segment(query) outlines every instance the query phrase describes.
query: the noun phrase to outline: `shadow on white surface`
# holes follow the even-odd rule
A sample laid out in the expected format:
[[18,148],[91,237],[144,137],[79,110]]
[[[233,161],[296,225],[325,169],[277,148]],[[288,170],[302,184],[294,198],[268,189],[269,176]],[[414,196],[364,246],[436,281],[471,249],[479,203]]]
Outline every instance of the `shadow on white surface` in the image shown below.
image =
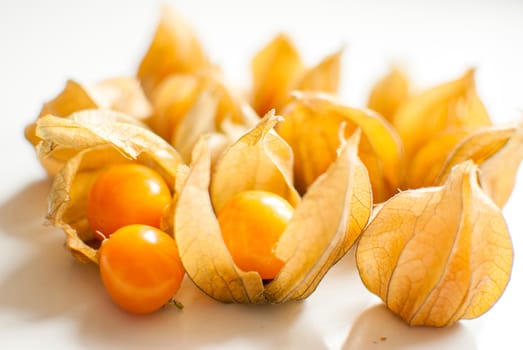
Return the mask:
[[[112,304],[105,292],[98,276],[97,268],[92,264],[86,265],[76,262],[63,246],[64,236],[60,230],[44,226],[46,207],[45,199],[50,185],[50,180],[42,180],[29,184],[0,205],[0,231],[17,255],[0,282],[0,308],[6,313],[0,319],[0,328],[11,331],[11,335],[19,346],[46,348],[68,348],[67,343],[75,344],[74,348],[121,348],[132,349],[155,348],[200,349],[221,347],[234,348],[254,347],[260,349],[294,347],[298,344],[308,344],[307,348],[321,349],[325,347],[322,337],[307,329],[307,325],[296,322],[304,308],[304,303],[291,303],[265,306],[226,305],[216,302],[202,293],[186,278],[176,297],[186,306],[182,311],[169,307],[151,315],[135,316],[122,311]],[[55,341],[50,338],[36,339],[27,335],[34,334],[50,324],[59,324],[73,330]]]
[[47,178],[32,182],[13,195],[2,203],[0,203],[0,230],[5,234],[22,239],[33,239],[33,236],[41,233],[46,211],[46,198],[51,186],[51,180]]
[[[88,348],[103,344],[109,347],[117,347],[125,344],[126,349],[162,348],[195,349],[229,348],[234,349],[252,348],[257,349],[296,348],[296,332],[303,332],[298,329],[293,330],[295,320],[299,317],[302,307],[301,303],[292,303],[276,306],[223,305],[210,299],[197,290],[189,281],[185,280],[183,289],[177,294],[186,307],[181,311],[169,308],[147,316],[133,316],[120,311],[105,303],[100,303],[100,307],[87,309],[76,318],[80,321],[78,329],[78,341]],[[310,337],[310,349],[322,349],[326,347],[314,336],[304,332],[300,343],[307,344],[307,337]]]
[[375,349],[386,349],[390,350],[401,349],[438,350],[442,349],[449,350],[473,350],[477,349],[473,335],[462,325],[458,323],[446,328],[414,327],[410,327],[404,323],[401,319],[388,310],[382,303],[371,307],[363,312],[356,320],[343,346],[343,350]]
[[9,260],[17,262],[0,282],[0,307],[15,312],[18,316],[14,323],[8,326],[16,326],[16,322],[34,321],[62,315],[78,305],[78,301],[87,296],[98,283],[95,278],[95,269],[85,265],[75,264],[63,246],[64,236],[58,230],[44,226],[46,209],[46,197],[50,187],[50,179],[45,179],[29,184],[0,205],[0,231],[17,245],[12,249],[4,251],[3,255],[16,254]]

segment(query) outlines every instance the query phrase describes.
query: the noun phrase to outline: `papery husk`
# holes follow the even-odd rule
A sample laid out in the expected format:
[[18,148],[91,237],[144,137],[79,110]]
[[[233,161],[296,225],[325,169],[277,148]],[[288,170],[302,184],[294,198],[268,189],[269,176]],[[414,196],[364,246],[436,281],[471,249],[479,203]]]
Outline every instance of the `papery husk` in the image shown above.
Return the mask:
[[339,139],[340,126],[344,123],[344,135],[350,135],[357,127],[362,129],[362,137],[359,152],[359,156],[368,169],[373,189],[373,197],[376,202],[380,202],[388,198],[401,187],[405,176],[405,167],[403,161],[403,151],[400,140],[394,130],[384,118],[370,110],[361,110],[343,105],[328,95],[316,93],[303,93],[295,92],[293,101],[283,110],[284,121],[277,126],[278,133],[287,141],[294,151],[295,159],[295,184],[300,193],[304,193],[314,180],[326,170],[336,157],[336,150],[339,145]]
[[341,66],[341,60],[343,51],[340,50],[332,54],[328,55],[324,58],[315,66],[309,68],[301,78],[298,83],[294,88],[294,90],[309,91],[319,91],[332,94],[337,93],[339,87]]
[[405,187],[409,189],[432,186],[437,185],[438,176],[444,166],[447,159],[454,148],[468,136],[474,132],[474,128],[466,127],[455,127],[444,130],[438,134],[434,135],[432,139],[426,141],[424,145],[417,151],[415,156],[408,165],[408,173]]
[[[263,292],[263,284],[258,272],[242,272],[234,263],[222,239],[218,222],[210,200],[209,191],[211,160],[205,140],[195,146],[189,171],[184,182],[179,186],[180,190],[174,214],[175,236],[181,260],[187,274],[195,284],[205,293],[217,300],[224,302],[247,303],[262,303],[266,301]],[[181,167],[180,172],[187,172],[186,167]]]
[[159,84],[151,94],[151,102],[154,112],[148,124],[159,135],[169,142],[173,141],[175,127],[189,111],[201,91],[201,85],[200,80],[197,75],[189,74],[176,74],[168,77]]
[[[216,111],[219,106],[219,96],[217,96],[210,91],[203,91],[196,102],[179,124],[176,130],[174,145],[184,160],[188,163],[191,161],[192,151],[195,145],[201,137],[205,136],[208,138],[211,155],[212,164],[215,164],[223,151],[231,145],[249,129],[248,125],[255,124],[250,121],[240,124],[231,121],[228,117],[222,121],[219,127],[216,127]],[[257,121],[260,120],[256,115]]]
[[271,111],[259,122],[257,126],[236,141],[219,159],[213,171],[210,190],[213,206],[216,212],[220,211],[223,205],[234,195],[245,190],[265,190],[276,194],[287,200],[292,206],[296,206],[301,199],[293,185],[293,155],[292,150],[289,146],[272,128],[282,119],[273,115],[275,111]]
[[[136,78],[128,77],[118,77],[105,80],[92,86],[80,83],[73,80],[68,80],[63,90],[54,98],[44,104],[39,114],[38,118],[42,117],[49,114],[61,117],[66,117],[75,112],[90,109],[108,109],[118,111],[143,121],[150,116],[152,112],[152,108]],[[34,132],[36,128],[36,122],[27,126],[26,131],[26,138],[35,146],[39,141]]]
[[281,108],[289,101],[291,91],[296,90],[319,91],[330,93],[336,93],[338,89],[340,70],[341,51],[328,56],[315,66],[311,68],[306,67],[289,37],[283,34],[279,34],[259,52],[254,57],[251,64],[253,85],[251,99],[251,103],[255,111],[260,115],[265,115],[270,109],[275,109],[277,113],[281,113]]
[[512,192],[518,168],[523,158],[522,125],[513,125],[509,126],[489,126],[478,128],[457,128],[449,130],[438,135],[428,142],[417,154],[409,168],[408,183],[408,188],[416,188],[444,184],[452,168],[457,164],[469,159],[479,166],[480,170],[479,176],[481,185],[484,190],[494,201],[499,207],[503,207]]
[[447,178],[453,167],[461,162],[469,159],[479,166],[479,179],[482,188],[501,209],[508,200],[513,190],[518,169],[520,164],[523,159],[523,123],[518,125],[508,126],[494,126],[481,128],[471,134],[460,142],[448,155],[435,181],[435,184],[442,184]]
[[171,142],[180,153],[183,158],[186,162],[190,162],[193,148],[202,135],[210,134],[216,132],[215,121],[215,117],[219,101],[217,96],[210,91],[203,91],[192,107],[184,117],[178,128],[176,129]]
[[287,36],[283,34],[279,34],[259,52],[255,56],[252,61],[251,65],[253,86],[252,91],[251,104],[259,115],[263,115],[273,108],[279,108],[286,103],[289,93],[293,88],[305,68],[298,51]]
[[321,177],[313,183],[296,209],[292,218],[277,245],[276,256],[284,262],[283,268],[273,281],[266,286],[265,294],[272,303],[280,303],[289,300],[302,300],[311,295],[331,267],[348,252],[366,225],[371,213],[372,201],[372,192],[367,170],[357,156],[360,136],[359,130],[348,141],[340,146],[338,157]]
[[167,78],[154,90],[151,100],[155,112],[148,123],[154,131],[175,146],[186,160],[190,161],[192,149],[199,137],[206,133],[220,133],[229,136],[227,128],[222,127],[228,123],[241,127],[244,132],[255,125],[260,119],[247,103],[229,89],[212,70],[191,75],[187,74],[174,75]]
[[[119,77],[106,80],[92,86],[81,84],[72,80],[67,81],[63,91],[54,98],[43,105],[42,109],[37,119],[47,115],[53,115],[59,117],[66,117],[75,112],[84,110],[95,109],[105,109],[118,111],[126,114],[138,120],[142,121],[149,117],[152,112],[152,109],[141,88],[140,84],[135,78],[125,77]],[[25,128],[25,136],[28,141],[35,146],[42,140],[36,135],[36,121]],[[49,158],[41,162],[47,172],[53,177],[59,169],[56,163]],[[69,154],[59,155],[57,153],[55,158],[68,158]]]
[[97,176],[105,167],[122,163],[136,162],[152,168],[163,178],[172,191],[174,190],[176,168],[183,162],[175,149],[154,133],[139,125],[130,123],[133,119],[117,112],[94,110],[74,113],[70,117],[62,118],[49,115],[38,119],[36,133],[42,140],[38,148],[39,158],[52,157],[56,151],[64,150],[70,153],[70,157],[65,159],[53,182],[49,197],[48,220],[52,224],[63,229],[66,234],[66,246],[79,261],[98,263],[96,254],[99,242],[95,237],[87,221],[85,211],[86,199],[91,187]]
[[151,96],[154,89],[167,77],[173,74],[194,73],[211,65],[201,45],[199,40],[191,27],[181,16],[168,6],[164,6],[161,17],[152,41],[148,50],[141,62],[138,69],[137,75],[147,96]]
[[[91,87],[87,86],[87,91],[93,98],[99,109],[109,109],[121,112],[133,117],[141,121],[145,121],[152,115],[152,106],[143,91],[139,81],[134,77],[117,77],[104,80]],[[54,112],[50,111],[45,114],[51,114],[56,115]],[[71,114],[69,113],[63,116]]]
[[389,72],[374,85],[370,94],[367,106],[380,114],[391,123],[394,123],[394,117],[400,105],[408,99],[409,95],[409,81],[404,72],[394,66]]
[[450,325],[463,318],[468,319],[477,317],[491,308],[501,295],[509,280],[513,262],[513,249],[508,230],[501,211],[483,191],[478,184],[477,167],[471,160],[456,165],[443,186],[426,188],[401,192],[384,203],[366,228],[359,241],[356,253],[356,260],[361,279],[369,290],[379,296],[391,311],[397,314],[408,324],[441,327]]
[[[312,293],[327,271],[349,248],[356,239],[370,216],[371,200],[370,184],[364,167],[357,157],[358,135],[342,146],[339,157],[305,197],[296,206],[295,213],[276,248],[276,254],[285,264],[280,274],[271,282],[265,285],[257,272],[240,270],[235,264],[222,238],[209,190],[212,181],[210,156],[205,139],[198,143],[194,151],[190,168],[182,167],[178,179],[182,181],[175,211],[175,235],[182,261],[188,275],[202,291],[218,301],[229,303],[279,303],[289,300],[303,299]],[[249,153],[261,151],[253,145],[260,144],[259,137],[272,139],[275,135],[268,131],[278,119],[268,114],[245,140],[240,139],[238,152],[232,151],[239,158],[243,152],[243,159],[249,159]],[[229,181],[234,182],[243,175],[243,168],[236,176],[230,177]],[[242,164],[226,160],[226,152],[221,161],[231,164]],[[216,168],[213,175],[225,169]],[[224,183],[218,180],[213,186]],[[273,142],[281,142],[276,138]],[[220,193],[218,188],[214,193]]]
[[[51,115],[47,115],[37,120],[36,136],[42,140],[37,146],[37,154],[41,162],[53,166],[54,173],[60,170],[64,163],[73,156],[81,149],[95,146],[109,142],[118,142],[120,147],[134,147],[133,154],[135,155],[150,142],[155,142],[155,147],[163,148],[168,158],[173,156],[166,153],[172,153],[171,147],[158,137],[139,121],[122,113],[108,110],[85,110],[71,114],[67,119]],[[147,134],[145,141],[142,134]]]
[[400,105],[393,118],[393,125],[402,139],[405,150],[406,159],[410,161],[427,140],[431,140],[437,134],[449,128],[462,127],[477,127],[491,124],[489,116],[475,89],[474,76],[474,70],[470,69],[459,79],[435,87],[413,96]]

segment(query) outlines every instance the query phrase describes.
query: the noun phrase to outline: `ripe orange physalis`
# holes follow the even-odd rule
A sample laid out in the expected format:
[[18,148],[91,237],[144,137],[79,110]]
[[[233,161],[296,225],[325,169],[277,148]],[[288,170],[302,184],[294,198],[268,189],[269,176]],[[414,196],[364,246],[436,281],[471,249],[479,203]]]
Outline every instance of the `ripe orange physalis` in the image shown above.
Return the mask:
[[89,193],[86,208],[87,218],[91,228],[100,238],[107,237],[121,227],[133,224],[143,224],[159,228],[164,208],[171,202],[171,193],[163,178],[152,169],[140,164],[130,163],[112,166],[103,171],[96,179]]
[[159,229],[145,225],[128,225],[119,229],[102,243],[99,253],[99,264],[102,281],[108,293],[114,302],[126,311],[137,314],[146,314],[157,310],[169,302],[180,287],[184,274],[184,270],[179,257],[177,247],[173,238]]
[[218,214],[218,219],[223,239],[236,265],[244,271],[257,271],[264,280],[274,279],[282,267],[284,263],[275,256],[274,249],[280,237],[292,216],[294,209],[285,199],[275,194],[264,191],[253,190],[240,192],[227,201]]

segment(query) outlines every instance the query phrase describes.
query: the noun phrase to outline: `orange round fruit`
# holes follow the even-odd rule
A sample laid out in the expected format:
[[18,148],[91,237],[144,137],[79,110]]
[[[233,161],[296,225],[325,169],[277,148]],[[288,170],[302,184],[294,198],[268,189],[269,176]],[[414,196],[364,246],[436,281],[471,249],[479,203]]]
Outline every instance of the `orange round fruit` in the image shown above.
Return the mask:
[[143,224],[159,228],[164,209],[171,201],[171,193],[163,178],[152,169],[140,164],[130,163],[121,165],[115,165],[108,168],[97,177],[88,195],[86,209],[87,218],[93,232],[98,232],[100,237],[107,237],[121,227],[133,224]]
[[107,239],[103,241],[99,253],[99,266],[103,285],[114,302],[126,311],[137,314],[143,314],[150,313],[160,308],[168,302],[178,290],[184,277],[184,270],[179,257],[176,244],[173,238],[157,228],[145,225],[129,225],[119,229]]
[[293,214],[294,209],[285,199],[275,194],[264,191],[251,190],[241,192],[235,195],[223,206],[218,214],[218,220],[224,241],[236,265],[244,271],[257,271],[263,280],[269,280],[274,278],[283,266],[283,262],[275,256],[274,250],[279,239],[285,229]]

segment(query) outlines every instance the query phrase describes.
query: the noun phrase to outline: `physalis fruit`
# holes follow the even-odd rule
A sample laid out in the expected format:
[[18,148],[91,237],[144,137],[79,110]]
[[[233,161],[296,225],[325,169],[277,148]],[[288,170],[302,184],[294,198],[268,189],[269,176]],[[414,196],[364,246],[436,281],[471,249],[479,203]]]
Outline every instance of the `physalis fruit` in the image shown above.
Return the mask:
[[176,244],[173,238],[159,229],[145,225],[128,225],[119,229],[103,242],[99,252],[99,264],[102,281],[108,293],[114,302],[126,311],[137,314],[146,314],[157,310],[169,302],[180,286],[184,276],[184,269],[179,258]]

